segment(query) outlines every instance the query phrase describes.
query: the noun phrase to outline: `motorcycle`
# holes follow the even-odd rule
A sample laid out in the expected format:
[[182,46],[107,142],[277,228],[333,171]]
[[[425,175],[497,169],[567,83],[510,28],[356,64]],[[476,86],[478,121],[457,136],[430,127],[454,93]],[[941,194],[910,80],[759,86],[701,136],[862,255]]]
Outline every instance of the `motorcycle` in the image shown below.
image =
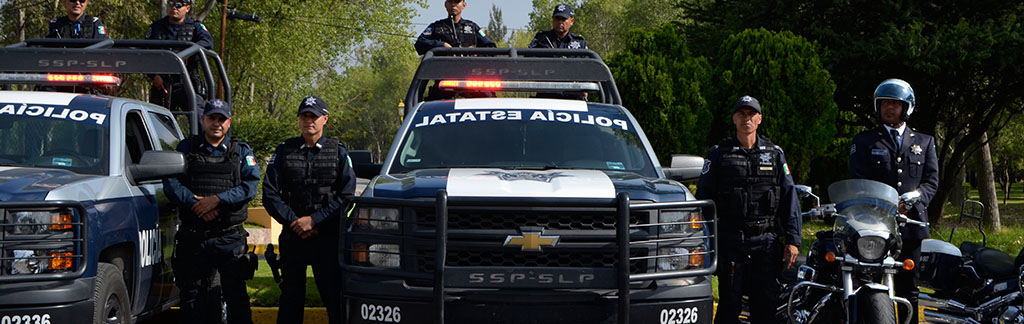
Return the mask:
[[838,181],[829,186],[829,197],[834,204],[821,205],[819,200],[807,186],[796,186],[802,197],[812,197],[819,202],[810,211],[803,213],[804,217],[819,218],[835,222],[832,230],[818,232],[807,257],[807,264],[800,266],[797,275],[798,282],[790,287],[786,303],[786,313],[791,324],[824,323],[903,323],[909,322],[911,305],[907,299],[895,296],[893,278],[899,269],[913,269],[914,263],[909,260],[897,260],[902,244],[898,228],[906,225],[927,226],[927,223],[911,220],[897,212],[900,204],[912,205],[920,199],[920,193],[913,191],[900,196],[892,187],[880,182],[862,179]]
[[[960,217],[956,225],[952,228],[948,242],[934,239],[927,239],[922,242],[922,252],[920,272],[920,285],[935,290],[932,294],[920,293],[919,303],[925,307],[924,314],[927,321],[931,323],[1024,323],[1021,278],[1024,274],[1024,248],[1020,251],[1015,259],[1002,251],[986,247],[987,237],[982,226],[984,205],[976,201],[965,200],[962,205]],[[979,230],[982,235],[982,243],[964,241],[958,248],[951,243],[955,231],[966,220],[977,221]]]

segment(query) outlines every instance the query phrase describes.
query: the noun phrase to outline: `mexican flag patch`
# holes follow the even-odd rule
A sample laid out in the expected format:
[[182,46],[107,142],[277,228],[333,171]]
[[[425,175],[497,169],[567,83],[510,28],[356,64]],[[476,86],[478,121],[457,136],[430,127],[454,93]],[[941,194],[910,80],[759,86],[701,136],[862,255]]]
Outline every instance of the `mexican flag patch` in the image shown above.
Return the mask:
[[245,157],[245,159],[248,166],[254,166],[256,165],[256,161],[254,157],[250,155]]
[[788,164],[784,164],[784,170],[786,175],[790,175],[790,171],[788,167]]
[[105,26],[98,26],[97,29],[98,34],[104,35],[105,34],[106,34],[105,30]]

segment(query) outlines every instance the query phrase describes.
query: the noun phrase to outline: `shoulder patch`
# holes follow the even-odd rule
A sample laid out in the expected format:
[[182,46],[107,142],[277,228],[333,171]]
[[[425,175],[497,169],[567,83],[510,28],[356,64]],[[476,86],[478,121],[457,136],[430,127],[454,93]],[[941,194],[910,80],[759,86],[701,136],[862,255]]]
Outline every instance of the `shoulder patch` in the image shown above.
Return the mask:
[[852,155],[856,153],[856,146],[858,146],[854,143],[855,144],[851,144],[850,153],[850,155]]
[[784,163],[783,168],[784,170],[786,175],[790,175],[791,174],[789,168],[788,169],[788,164]]
[[487,36],[484,29],[478,29],[478,33],[483,37],[487,37]]
[[247,155],[245,158],[246,164],[249,166],[256,166],[257,164],[255,159],[254,156],[250,155]]
[[203,23],[197,21],[197,22],[201,29],[208,32],[208,30]]
[[55,18],[53,19],[50,20],[51,25],[52,23],[56,23],[57,21],[57,19]]
[[106,35],[105,26],[101,25],[97,25],[97,33],[102,35]]
[[710,159],[705,158],[704,160],[704,164],[702,169],[701,174],[706,174],[710,171],[711,161]]
[[270,157],[269,164],[273,164],[276,158],[276,153],[275,153]]
[[423,36],[428,36],[432,35],[432,27],[428,26],[429,27],[426,27],[422,33]]

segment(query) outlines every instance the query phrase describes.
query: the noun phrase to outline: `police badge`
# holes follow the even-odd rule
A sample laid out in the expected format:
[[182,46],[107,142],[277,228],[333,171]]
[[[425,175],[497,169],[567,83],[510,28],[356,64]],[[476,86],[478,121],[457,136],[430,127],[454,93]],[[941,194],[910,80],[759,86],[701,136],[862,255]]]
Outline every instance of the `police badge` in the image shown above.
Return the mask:
[[766,152],[767,153],[762,153],[760,156],[760,163],[763,165],[771,165],[772,163],[771,154]]
[[915,144],[911,146],[910,150],[913,154],[918,155],[920,155],[923,151],[922,147],[919,145]]

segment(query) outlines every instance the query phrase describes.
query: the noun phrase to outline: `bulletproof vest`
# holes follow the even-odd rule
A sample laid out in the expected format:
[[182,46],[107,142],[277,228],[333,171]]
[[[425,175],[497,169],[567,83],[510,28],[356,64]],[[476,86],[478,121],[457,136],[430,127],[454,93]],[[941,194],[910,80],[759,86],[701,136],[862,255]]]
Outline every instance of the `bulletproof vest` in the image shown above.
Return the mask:
[[719,218],[724,219],[720,224],[724,231],[742,231],[746,234],[757,235],[771,230],[775,221],[775,216],[781,193],[781,185],[779,181],[779,168],[776,164],[778,153],[770,142],[762,139],[762,145],[746,151],[737,147],[719,147],[723,152],[714,171],[718,190],[715,194],[715,201],[719,211]]
[[478,31],[470,20],[463,19],[458,23],[454,23],[452,19],[445,19],[440,25],[435,32],[437,32],[441,35],[440,40],[446,42],[454,47],[476,47],[476,35]]
[[[202,136],[194,136],[190,138],[191,146],[190,152],[187,156],[187,170],[181,182],[197,196],[208,196],[218,194],[226,191],[241,184],[241,173],[239,148],[238,139],[231,137],[226,155],[215,157],[201,153],[200,144],[206,142]],[[243,223],[247,217],[247,204],[240,204],[236,206],[220,205],[219,219],[209,222],[201,222],[192,212],[190,208],[179,208],[180,212],[193,217],[181,217],[183,224],[195,228],[225,228],[229,226]],[[189,222],[197,222],[197,224],[189,224]]]
[[77,23],[71,21],[66,17],[59,18],[54,22],[50,24],[51,34],[55,32],[57,38],[84,39],[93,39],[96,35],[96,26],[94,17],[87,15],[83,15],[79,21],[81,22]]
[[305,141],[300,137],[285,140],[283,151],[277,154],[277,159],[283,159],[283,168],[280,173],[282,197],[287,205],[299,216],[309,215],[330,203],[336,197],[331,187],[339,176],[338,170],[340,142],[326,137],[319,152],[315,153],[312,159],[307,161],[305,150],[299,149]]

